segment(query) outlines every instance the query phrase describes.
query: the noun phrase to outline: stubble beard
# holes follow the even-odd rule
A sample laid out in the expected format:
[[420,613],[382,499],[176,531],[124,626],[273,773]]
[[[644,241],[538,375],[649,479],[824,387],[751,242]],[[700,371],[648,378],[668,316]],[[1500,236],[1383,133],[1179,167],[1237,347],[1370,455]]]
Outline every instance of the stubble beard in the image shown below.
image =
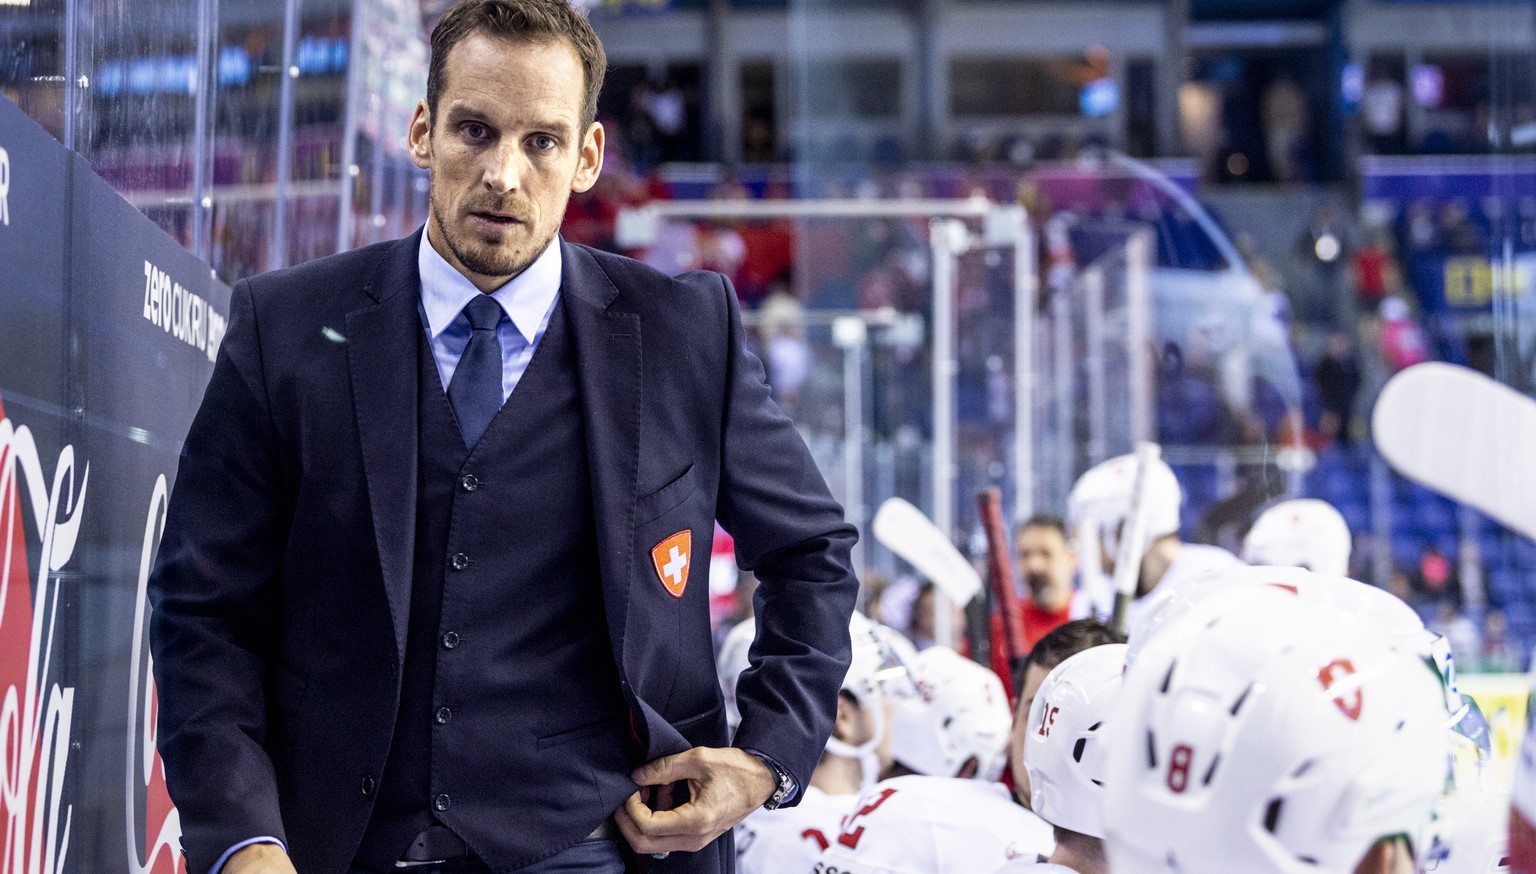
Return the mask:
[[[564,211],[548,233],[528,250],[519,251],[516,247],[506,247],[464,239],[444,221],[444,216],[450,214],[451,207],[443,202],[434,174],[429,174],[429,194],[430,216],[442,241],[462,269],[480,276],[511,279],[523,272],[545,251],[558,232]],[[532,230],[531,218],[522,225]],[[515,226],[508,233],[516,232]]]

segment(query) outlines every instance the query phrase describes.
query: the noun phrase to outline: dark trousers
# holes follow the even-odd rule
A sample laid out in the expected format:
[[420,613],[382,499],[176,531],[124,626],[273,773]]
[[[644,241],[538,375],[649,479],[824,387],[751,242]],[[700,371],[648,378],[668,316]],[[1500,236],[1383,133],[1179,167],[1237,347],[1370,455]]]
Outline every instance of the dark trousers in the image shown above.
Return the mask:
[[[625,874],[625,865],[616,842],[609,840],[588,840],[577,844],[548,858],[517,870],[517,874]],[[475,859],[400,869],[390,872],[379,872],[359,867],[352,868],[349,874],[494,874],[482,861]]]

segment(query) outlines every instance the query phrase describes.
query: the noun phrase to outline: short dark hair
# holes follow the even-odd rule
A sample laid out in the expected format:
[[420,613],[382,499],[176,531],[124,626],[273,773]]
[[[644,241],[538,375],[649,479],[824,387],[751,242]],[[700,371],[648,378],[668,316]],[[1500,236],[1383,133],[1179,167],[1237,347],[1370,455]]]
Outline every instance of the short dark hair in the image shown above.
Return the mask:
[[1018,526],[1016,534],[1030,528],[1050,528],[1056,530],[1065,540],[1067,537],[1067,531],[1065,522],[1061,517],[1046,513],[1038,513],[1031,516]]
[[583,68],[585,89],[582,111],[582,132],[595,121],[598,95],[602,87],[607,65],[605,52],[588,19],[566,0],[463,0],[449,9],[432,30],[426,100],[434,117],[444,84],[446,61],[452,47],[476,32],[507,41],[550,42],[568,42],[575,51]]
[[1093,619],[1086,618],[1067,622],[1044,635],[1035,645],[1019,667],[1014,688],[1023,689],[1023,673],[1033,664],[1049,671],[1071,656],[1095,646],[1126,642],[1127,638],[1124,633],[1106,624]]

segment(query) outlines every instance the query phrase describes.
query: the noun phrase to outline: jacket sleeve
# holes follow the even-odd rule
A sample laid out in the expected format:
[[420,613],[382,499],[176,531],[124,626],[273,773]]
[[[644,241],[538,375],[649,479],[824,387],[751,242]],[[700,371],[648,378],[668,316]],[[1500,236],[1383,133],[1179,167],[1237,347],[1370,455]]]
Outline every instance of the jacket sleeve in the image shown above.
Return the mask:
[[717,500],[718,519],[735,540],[738,563],[760,579],[754,602],[758,631],[750,653],[751,667],[740,676],[736,694],[742,717],[733,745],[766,753],[790,771],[801,788],[806,786],[833,727],[839,690],[850,661],[849,619],[859,587],[849,557],[858,532],[849,525],[794,425],[770,397],[761,362],[746,349],[737,300],[728,280],[720,276],[728,303],[729,358],[722,438],[720,491]]
[[201,405],[185,441],[163,535],[148,588],[152,611],[150,637],[159,704],[158,744],[164,760],[169,791],[179,809],[189,870],[203,873],[231,846],[258,835],[285,841],[273,765],[267,750],[267,688],[279,600],[278,581],[287,529],[279,449],[269,407],[256,314],[249,281],[241,281],[233,290],[229,327]]

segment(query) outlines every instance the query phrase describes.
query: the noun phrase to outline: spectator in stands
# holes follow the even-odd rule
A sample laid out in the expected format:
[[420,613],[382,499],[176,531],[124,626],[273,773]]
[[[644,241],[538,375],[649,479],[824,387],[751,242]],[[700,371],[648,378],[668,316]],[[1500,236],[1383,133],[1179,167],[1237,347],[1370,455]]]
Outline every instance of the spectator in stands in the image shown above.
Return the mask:
[[762,305],[760,329],[762,338],[763,357],[770,387],[777,402],[792,414],[801,391],[813,367],[813,353],[805,337],[804,309],[790,291],[788,282],[780,280]]
[[1427,342],[1423,332],[1412,315],[1407,303],[1402,297],[1393,295],[1383,300],[1380,307],[1381,323],[1379,347],[1385,362],[1393,374],[1412,365],[1428,360]]
[[1361,373],[1348,335],[1340,331],[1334,331],[1329,335],[1325,352],[1315,366],[1314,378],[1317,386],[1321,407],[1319,430],[1324,440],[1336,440],[1343,448],[1351,445],[1351,422],[1355,399],[1361,384]]
[[1459,255],[1488,255],[1489,240],[1483,230],[1472,220],[1467,202],[1462,198],[1453,198],[1443,203],[1440,210],[1439,225],[1443,241],[1450,254]]
[[1430,203],[1424,199],[1419,199],[1410,203],[1405,211],[1403,222],[1404,239],[1409,257],[1436,252],[1441,247],[1442,241],[1441,229],[1437,223]]
[[1369,150],[1376,154],[1395,154],[1401,152],[1404,146],[1404,102],[1405,90],[1400,74],[1395,75],[1388,70],[1378,67],[1373,70],[1361,96],[1361,117]]
[[1446,638],[1450,644],[1453,655],[1462,654],[1476,654],[1481,652],[1482,648],[1478,626],[1449,600],[1442,600],[1436,605],[1435,611],[1425,626],[1431,631]]
[[656,134],[659,157],[663,161],[684,159],[686,148],[685,137],[687,125],[687,98],[683,89],[669,77],[663,77],[643,92],[642,108]]
[[1021,607],[1026,648],[1032,649],[1041,638],[1072,619],[1074,594],[1074,579],[1077,568],[1076,556],[1069,543],[1064,522],[1061,518],[1046,514],[1037,514],[1027,519],[1019,528],[1015,538],[1021,576],[1029,593]]
[[1306,93],[1291,78],[1283,76],[1274,79],[1264,91],[1260,106],[1267,159],[1272,179],[1277,182],[1296,182],[1309,180],[1311,173],[1307,144],[1311,122]]
[[1469,672],[1512,673],[1525,670],[1525,655],[1509,635],[1507,615],[1501,609],[1492,608],[1484,614],[1481,645],[1475,657],[1466,659]]
[[1418,579],[1421,590],[1429,600],[1459,605],[1461,600],[1460,588],[1455,576],[1452,563],[1436,546],[1430,545],[1423,548],[1420,555],[1418,567]]
[[1343,265],[1348,263],[1349,245],[1345,226],[1336,207],[1326,202],[1318,206],[1311,221],[1298,238],[1296,253],[1303,275],[1304,288],[1298,289],[1295,298],[1298,319],[1306,323],[1339,327],[1353,322],[1353,312],[1344,312],[1349,306],[1340,306],[1342,295]]
[[1364,244],[1355,252],[1353,266],[1355,292],[1358,312],[1362,315],[1374,313],[1388,292],[1389,273],[1395,273],[1397,269],[1394,258],[1391,236],[1385,229],[1377,228],[1368,234]]

